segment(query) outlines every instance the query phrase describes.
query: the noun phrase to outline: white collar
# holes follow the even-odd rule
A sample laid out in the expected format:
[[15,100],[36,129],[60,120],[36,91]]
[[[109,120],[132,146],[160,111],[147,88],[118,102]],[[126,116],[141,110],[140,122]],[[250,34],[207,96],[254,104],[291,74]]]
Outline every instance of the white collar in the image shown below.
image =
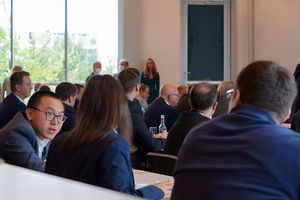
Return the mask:
[[24,103],[24,100],[17,95],[18,94],[13,93],[20,101]]

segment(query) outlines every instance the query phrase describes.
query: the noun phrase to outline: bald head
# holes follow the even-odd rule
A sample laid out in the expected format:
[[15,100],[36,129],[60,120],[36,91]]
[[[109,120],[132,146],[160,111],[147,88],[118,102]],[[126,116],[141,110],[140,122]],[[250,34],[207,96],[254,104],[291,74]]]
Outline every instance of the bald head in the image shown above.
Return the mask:
[[176,86],[172,84],[166,83],[168,84],[165,84],[161,87],[160,92],[160,97],[164,99],[172,106],[176,106],[178,102],[179,98],[178,90]]

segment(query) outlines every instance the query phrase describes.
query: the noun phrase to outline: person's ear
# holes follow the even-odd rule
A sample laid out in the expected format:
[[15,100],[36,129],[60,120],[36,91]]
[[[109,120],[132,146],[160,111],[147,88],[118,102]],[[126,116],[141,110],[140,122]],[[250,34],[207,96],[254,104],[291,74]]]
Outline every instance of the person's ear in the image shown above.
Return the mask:
[[19,92],[21,89],[21,85],[17,84],[15,86],[16,91]]
[[234,94],[229,103],[229,112],[235,107],[241,104],[240,97],[240,92],[237,88],[234,92]]
[[218,103],[217,100],[212,106],[212,112],[214,113],[217,107]]
[[68,99],[69,103],[73,106],[74,106],[76,99],[77,95],[72,95],[74,96],[70,96]]
[[280,124],[283,123],[288,119],[289,119],[289,118],[291,114],[291,107],[286,113],[283,119],[280,123]]
[[168,95],[167,98],[168,102],[172,101],[171,100],[171,95]]
[[27,108],[25,111],[26,116],[29,122],[30,121],[31,121],[33,117],[33,112],[31,108]]

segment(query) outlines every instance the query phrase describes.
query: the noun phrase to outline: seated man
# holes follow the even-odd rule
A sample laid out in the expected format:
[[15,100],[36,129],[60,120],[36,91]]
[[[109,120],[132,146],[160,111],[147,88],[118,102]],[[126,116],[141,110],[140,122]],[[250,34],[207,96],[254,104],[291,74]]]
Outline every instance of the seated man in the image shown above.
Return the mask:
[[300,136],[287,128],[280,126],[289,116],[292,103],[297,91],[294,77],[287,69],[273,62],[267,61],[258,61],[250,64],[241,71],[237,79],[236,88],[230,103],[230,114],[220,116],[205,123],[196,126],[189,134],[182,147],[178,157],[174,172],[175,182],[172,199],[192,199],[217,200],[240,199],[246,200],[261,199],[299,199],[300,183],[298,178],[300,166]]
[[177,87],[178,89],[178,90],[180,97],[178,101],[177,106],[176,106],[180,113],[182,113],[184,111],[189,111],[191,110],[191,106],[189,101],[189,97],[188,93],[189,93],[192,87],[192,85],[181,85]]
[[143,113],[144,113],[148,106],[147,99],[148,101],[149,93],[149,86],[144,84],[141,84],[139,90],[139,94],[136,98],[139,102],[141,106]]
[[64,105],[65,109],[65,115],[67,118],[62,127],[60,133],[64,133],[69,131],[73,129],[75,125],[75,122],[77,111],[74,107],[75,102],[77,94],[77,87],[73,84],[69,82],[63,82],[59,84],[58,84],[55,90],[55,92],[61,99]]
[[146,123],[148,127],[157,127],[160,125],[161,115],[165,115],[165,125],[167,126],[167,130],[171,130],[170,129],[173,125],[179,116],[179,112],[176,107],[177,104],[179,99],[179,95],[178,90],[176,86],[172,84],[166,84],[161,87],[160,94],[159,98],[155,99],[148,107],[144,115],[145,119],[145,123]]
[[219,84],[217,89],[218,93],[218,99],[217,97],[218,104],[215,112],[213,116],[214,117],[216,117],[223,114],[227,114],[228,112],[229,103],[230,99],[227,97],[231,95],[227,93],[229,92],[228,91],[235,88],[235,84],[234,81],[224,81]]
[[77,111],[78,110],[80,101],[81,101],[81,98],[85,89],[85,85],[80,84],[76,83],[75,85],[77,88],[77,93],[75,102],[74,107]]
[[159,151],[164,148],[165,140],[168,133],[158,134],[155,139],[149,131],[143,119],[143,115],[140,104],[136,98],[139,93],[139,71],[134,68],[127,68],[120,72],[118,76],[118,79],[122,85],[124,89],[126,96],[128,100],[128,105],[131,116],[133,128],[133,135],[134,143],[138,150],[131,155],[132,163],[133,168],[138,169],[145,169],[146,165],[146,156],[148,152],[155,152]]
[[28,106],[25,112],[18,112],[16,116],[2,129],[0,131],[0,158],[4,159],[7,163],[31,169],[43,172],[45,169],[45,162],[47,155],[49,143],[60,130],[62,125],[65,120],[64,112],[64,108],[59,96],[52,92],[48,91],[38,91],[29,99]]
[[170,130],[167,138],[165,147],[164,152],[171,155],[177,156],[179,150],[186,136],[193,127],[198,124],[205,121],[211,119],[214,112],[216,108],[217,91],[215,86],[211,84],[203,82],[203,83],[193,85],[189,95],[189,99],[191,104],[192,110],[188,111],[182,112],[179,117]]
[[19,111],[25,111],[26,107],[24,103],[24,99],[30,96],[32,88],[31,79],[30,81],[29,73],[24,71],[19,71],[21,72],[15,72],[11,75],[10,80],[10,85],[12,93],[9,94],[0,104],[0,129],[6,125]]

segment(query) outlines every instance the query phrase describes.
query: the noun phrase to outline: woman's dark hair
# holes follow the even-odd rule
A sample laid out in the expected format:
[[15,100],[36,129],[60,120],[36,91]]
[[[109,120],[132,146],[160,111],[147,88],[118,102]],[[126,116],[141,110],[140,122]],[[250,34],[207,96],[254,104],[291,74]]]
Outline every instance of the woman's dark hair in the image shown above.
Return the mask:
[[109,75],[94,75],[89,80],[81,100],[76,119],[76,124],[73,130],[66,137],[66,141],[68,144],[70,152],[72,152],[79,146],[91,143],[95,141],[104,139],[113,129],[116,129],[120,135],[129,142],[131,142],[132,127],[131,123],[131,119],[126,98],[122,87],[118,81]]

